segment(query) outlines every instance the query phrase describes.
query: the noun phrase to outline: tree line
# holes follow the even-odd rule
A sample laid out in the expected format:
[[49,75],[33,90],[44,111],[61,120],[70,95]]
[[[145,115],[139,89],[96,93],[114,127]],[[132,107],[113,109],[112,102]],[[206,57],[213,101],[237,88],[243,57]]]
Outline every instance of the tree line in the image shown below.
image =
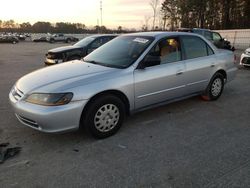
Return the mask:
[[[188,28],[192,28],[225,29],[250,29],[250,0],[161,0],[149,0],[149,4],[153,11],[153,15],[145,15],[145,19],[140,30],[144,31],[153,30],[175,30],[180,27]],[[40,21],[33,24],[26,22],[19,24],[12,20],[4,21],[0,20],[0,32],[11,32],[44,33],[121,33],[134,32],[135,30],[130,30],[122,28],[122,26],[118,26],[117,29],[110,29],[104,26],[99,26],[97,25],[91,28],[85,26],[85,24],[79,23],[58,22],[54,24],[47,22]],[[152,27],[149,27],[149,22],[152,17]]]
[[[196,27],[200,28],[219,29],[239,29],[250,28],[250,0],[164,0],[161,5],[160,10],[163,22],[162,26],[164,30],[167,27],[173,30],[179,27],[192,28]],[[158,0],[151,0],[156,1]]]
[[77,33],[123,33],[130,32],[125,29],[122,28],[122,26],[118,26],[117,29],[110,29],[104,26],[99,26],[97,25],[91,28],[88,28],[84,25],[86,24],[78,23],[58,22],[54,24],[47,22],[40,21],[33,24],[26,22],[20,24],[15,22],[14,20],[10,20],[4,21],[0,20],[0,32],[7,32],[28,33]]

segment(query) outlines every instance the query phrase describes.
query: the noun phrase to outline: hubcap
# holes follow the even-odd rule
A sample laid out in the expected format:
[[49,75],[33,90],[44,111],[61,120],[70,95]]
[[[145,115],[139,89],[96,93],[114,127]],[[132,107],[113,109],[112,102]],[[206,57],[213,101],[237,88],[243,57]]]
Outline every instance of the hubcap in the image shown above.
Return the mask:
[[211,92],[214,97],[218,96],[220,93],[222,89],[222,80],[220,78],[216,78],[213,83],[212,86]]
[[113,104],[106,104],[99,108],[95,115],[94,120],[94,124],[97,130],[101,132],[107,132],[113,129],[117,124],[119,120],[120,115],[118,107]]

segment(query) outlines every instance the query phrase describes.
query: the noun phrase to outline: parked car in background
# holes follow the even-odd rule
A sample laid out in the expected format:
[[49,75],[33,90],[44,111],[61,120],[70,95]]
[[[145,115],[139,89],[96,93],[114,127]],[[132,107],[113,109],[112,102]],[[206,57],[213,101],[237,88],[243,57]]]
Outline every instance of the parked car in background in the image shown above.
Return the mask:
[[18,80],[9,93],[9,98],[15,112],[16,116],[20,122],[34,129],[45,132],[62,132],[77,129],[82,126],[95,137],[100,138],[104,138],[115,134],[121,126],[126,114],[132,113],[196,95],[202,95],[205,100],[217,100],[221,95],[225,84],[234,79],[237,69],[235,65],[233,52],[226,50],[219,50],[210,42],[203,37],[198,35],[189,33],[167,32],[147,32],[145,33],[136,33],[128,34],[117,37],[88,55],[82,60],[77,60],[62,64],[41,69],[27,75]]
[[24,41],[26,39],[26,35],[24,34],[18,34],[14,35],[21,41]]
[[0,36],[0,43],[11,43],[15,44],[19,42],[18,38],[13,36],[2,35],[4,36]]
[[179,28],[178,31],[181,32],[190,32],[198,34],[203,36],[207,39],[211,41],[216,47],[222,49],[226,49],[234,51],[235,49],[232,45],[231,47],[230,41],[225,40],[227,39],[222,38],[220,34],[217,32],[206,29],[192,28],[194,29],[188,28]]
[[47,38],[45,37],[40,37],[33,39],[33,42],[47,42]]
[[102,45],[116,37],[118,35],[107,34],[104,34],[100,35],[94,35],[87,37],[86,37],[72,46],[66,46],[53,49],[49,50],[47,54],[46,55],[45,64],[47,65],[51,65],[60,63],[72,60],[79,59],[83,58],[84,57]]
[[48,42],[52,43],[57,42],[63,42],[68,43],[73,42],[77,42],[79,39],[75,37],[71,36],[67,36],[63,34],[59,33],[61,34],[55,34],[47,36],[47,38],[46,38]]
[[240,65],[242,65],[246,67],[250,67],[250,48],[248,48],[242,53],[240,61]]

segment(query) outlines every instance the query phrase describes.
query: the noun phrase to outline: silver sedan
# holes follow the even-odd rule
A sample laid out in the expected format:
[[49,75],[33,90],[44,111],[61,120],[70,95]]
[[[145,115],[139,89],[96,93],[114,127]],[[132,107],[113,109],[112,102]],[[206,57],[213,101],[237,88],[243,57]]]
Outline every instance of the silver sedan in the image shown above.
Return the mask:
[[138,33],[123,35],[107,43],[103,46],[87,56],[82,60],[77,60],[55,66],[44,68],[36,71],[24,76],[17,81],[10,92],[9,97],[11,103],[14,109],[16,116],[20,122],[34,129],[45,132],[61,132],[78,129],[79,127],[83,127],[96,138],[104,138],[112,135],[119,130],[126,115],[156,106],[179,100],[196,95],[201,95],[206,100],[215,100],[219,98],[222,93],[225,83],[232,80],[235,76],[237,69],[235,65],[233,53],[231,51],[219,50],[212,44],[204,38],[195,34],[171,32],[149,32],[147,33]]

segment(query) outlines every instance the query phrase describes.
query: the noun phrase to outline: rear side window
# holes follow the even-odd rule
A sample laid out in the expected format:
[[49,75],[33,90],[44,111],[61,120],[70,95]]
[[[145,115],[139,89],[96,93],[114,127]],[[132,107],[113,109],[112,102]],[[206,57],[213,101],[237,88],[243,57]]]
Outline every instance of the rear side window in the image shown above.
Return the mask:
[[213,54],[213,52],[207,44],[207,43],[200,38],[195,36],[182,36],[183,47],[185,52],[186,58],[186,59],[190,59],[207,56]]

